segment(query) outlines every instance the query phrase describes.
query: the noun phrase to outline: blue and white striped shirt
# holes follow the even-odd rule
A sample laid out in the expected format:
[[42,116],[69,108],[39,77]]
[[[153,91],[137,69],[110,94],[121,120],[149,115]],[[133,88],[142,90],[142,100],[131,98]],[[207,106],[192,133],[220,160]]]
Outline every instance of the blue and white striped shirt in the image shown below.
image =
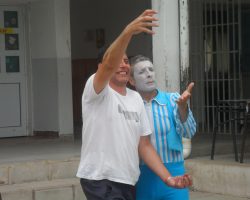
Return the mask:
[[[158,89],[158,94],[152,101],[148,102],[144,102],[145,108],[147,112],[152,130],[154,130],[150,137],[152,145],[154,146],[161,158],[164,163],[179,162],[184,160],[183,156],[182,137],[188,138],[192,138],[196,131],[196,122],[189,107],[187,120],[183,123],[181,122],[180,115],[178,111],[178,106],[175,101],[181,96],[177,93],[168,93],[162,92]],[[179,143],[179,150],[174,149],[170,147],[174,143]],[[174,137],[172,137],[170,142],[170,134],[174,134]]]

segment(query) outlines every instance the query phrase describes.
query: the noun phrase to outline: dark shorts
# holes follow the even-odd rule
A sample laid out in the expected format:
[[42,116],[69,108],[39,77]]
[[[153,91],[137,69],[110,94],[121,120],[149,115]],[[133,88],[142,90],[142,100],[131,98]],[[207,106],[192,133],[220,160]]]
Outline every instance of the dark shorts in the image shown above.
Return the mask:
[[135,187],[131,185],[115,182],[104,179],[105,180],[94,180],[82,179],[81,177],[80,181],[83,191],[87,199],[88,200],[135,200]]

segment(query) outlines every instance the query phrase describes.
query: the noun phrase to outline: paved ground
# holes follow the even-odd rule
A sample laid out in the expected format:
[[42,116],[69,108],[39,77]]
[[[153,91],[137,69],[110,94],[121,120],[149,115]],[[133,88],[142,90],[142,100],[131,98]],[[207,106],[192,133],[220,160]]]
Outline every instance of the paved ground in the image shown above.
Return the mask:
[[204,192],[200,192],[196,191],[194,192],[190,192],[190,200],[249,200],[249,198],[244,198],[232,196],[226,195],[215,194]]
[[19,137],[17,138],[4,138],[0,139],[0,164],[5,163],[24,161],[36,160],[49,159],[61,159],[80,156],[81,142],[80,140],[74,140],[71,138],[61,138],[63,139],[56,138],[52,138],[30,137]]
[[[192,152],[190,158],[195,159],[208,159],[210,160],[211,149],[212,145],[212,139],[211,135],[205,134],[201,135],[195,135],[195,136],[192,140]],[[230,136],[219,136],[218,134],[217,138],[215,148],[214,160],[220,160],[232,162],[235,162],[233,142],[232,141],[232,137]],[[245,150],[244,163],[250,163],[250,134],[249,132],[245,145]],[[242,142],[240,137],[238,135],[237,139],[238,149],[238,159],[240,159],[241,142]]]

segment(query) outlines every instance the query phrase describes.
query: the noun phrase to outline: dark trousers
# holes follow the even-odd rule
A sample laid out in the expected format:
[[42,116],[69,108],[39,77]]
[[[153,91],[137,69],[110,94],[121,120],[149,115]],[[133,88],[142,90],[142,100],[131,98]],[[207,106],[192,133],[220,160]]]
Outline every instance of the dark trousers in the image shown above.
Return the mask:
[[83,191],[87,199],[88,200],[135,200],[135,187],[131,185],[115,182],[104,179],[105,180],[94,180],[82,179],[81,177],[80,181]]

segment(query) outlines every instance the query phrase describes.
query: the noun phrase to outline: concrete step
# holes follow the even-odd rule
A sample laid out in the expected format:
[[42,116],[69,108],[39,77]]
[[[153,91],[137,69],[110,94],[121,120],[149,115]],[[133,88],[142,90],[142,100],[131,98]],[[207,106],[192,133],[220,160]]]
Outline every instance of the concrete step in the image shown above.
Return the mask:
[[86,200],[86,198],[83,193],[78,178],[73,178],[69,179],[61,179],[46,181],[40,181],[8,185],[0,186],[0,200],[56,200]]
[[76,173],[79,162],[79,157],[70,157],[72,158],[57,160],[40,160],[12,163],[0,164],[0,186],[5,185],[18,184],[39,181],[49,181],[59,179],[73,178],[76,177]]
[[231,195],[235,196],[240,197],[250,198],[250,164],[242,164],[237,162],[220,159],[216,160],[209,160],[209,158],[204,159],[190,159],[186,160],[185,165],[188,173],[192,174],[193,180],[193,189],[199,191],[207,192],[216,194]]
[[[48,200],[65,199],[70,200],[83,199],[83,193],[80,186],[79,181],[76,177],[76,173],[79,162],[79,156],[74,156],[62,159],[50,159],[26,161],[4,163],[0,164],[0,191],[2,198],[1,200],[10,200],[14,199],[27,200],[40,200],[44,199]],[[199,157],[186,160],[185,164],[188,171],[193,177],[194,182],[193,189],[197,191],[227,195],[233,195],[239,197],[246,197],[250,198],[250,162],[241,164],[234,161],[233,154],[231,154],[231,158],[225,157],[221,157],[221,155],[216,155],[215,160],[210,160],[210,156],[204,157]],[[250,158],[250,154],[246,154],[246,162]]]
[[13,162],[2,164],[0,164],[0,200],[17,200],[15,199],[24,200],[86,200],[81,188],[78,177],[76,179],[76,172],[79,162],[79,157],[72,157],[64,159],[56,160],[39,160],[29,161]]

